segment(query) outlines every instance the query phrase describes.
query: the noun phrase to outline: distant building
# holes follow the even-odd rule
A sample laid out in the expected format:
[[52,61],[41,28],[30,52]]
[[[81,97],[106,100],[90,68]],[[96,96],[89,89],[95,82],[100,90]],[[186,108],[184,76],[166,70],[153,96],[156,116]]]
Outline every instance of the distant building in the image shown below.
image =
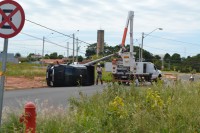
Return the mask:
[[[15,58],[13,53],[7,53],[7,62],[13,63],[17,63],[15,64],[19,63],[19,62],[18,58]],[[0,61],[2,61],[2,58],[3,54],[1,52],[0,54]]]
[[104,49],[104,30],[98,30],[97,33],[97,56],[101,53],[103,53]]
[[36,58],[37,59],[42,58],[42,55],[37,54],[39,55],[33,54],[35,55],[31,55],[31,58]]

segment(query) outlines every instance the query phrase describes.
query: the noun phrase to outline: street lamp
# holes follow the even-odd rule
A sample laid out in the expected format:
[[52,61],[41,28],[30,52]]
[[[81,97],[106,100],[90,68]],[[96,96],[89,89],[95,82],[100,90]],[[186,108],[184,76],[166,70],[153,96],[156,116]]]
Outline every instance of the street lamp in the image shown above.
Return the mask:
[[[155,29],[149,33],[148,34],[144,34],[144,32],[142,32],[142,42],[140,52],[141,50],[140,54],[141,54],[139,58],[139,61],[142,62],[143,60],[143,44],[144,38],[151,34],[152,33],[157,30],[163,30],[163,28],[157,28]],[[144,37],[144,35],[145,35],[145,36]]]

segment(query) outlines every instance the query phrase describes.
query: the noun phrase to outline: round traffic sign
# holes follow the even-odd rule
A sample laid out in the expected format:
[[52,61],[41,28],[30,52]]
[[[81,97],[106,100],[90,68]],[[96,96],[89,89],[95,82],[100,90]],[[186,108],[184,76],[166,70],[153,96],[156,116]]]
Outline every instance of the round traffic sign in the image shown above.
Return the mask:
[[16,36],[22,29],[24,25],[25,19],[25,14],[23,9],[17,2],[10,0],[5,0],[0,2],[0,37],[5,38],[10,38]]

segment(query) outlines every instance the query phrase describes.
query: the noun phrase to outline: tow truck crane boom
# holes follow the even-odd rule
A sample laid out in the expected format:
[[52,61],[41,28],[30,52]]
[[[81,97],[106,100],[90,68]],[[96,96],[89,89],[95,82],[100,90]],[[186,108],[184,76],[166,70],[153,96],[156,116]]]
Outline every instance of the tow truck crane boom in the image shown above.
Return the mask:
[[126,24],[124,30],[122,41],[121,43],[122,51],[122,53],[124,49],[125,51],[125,43],[128,30],[129,22],[130,24],[130,52],[133,52],[133,22],[134,12],[133,11],[129,11],[127,18]]

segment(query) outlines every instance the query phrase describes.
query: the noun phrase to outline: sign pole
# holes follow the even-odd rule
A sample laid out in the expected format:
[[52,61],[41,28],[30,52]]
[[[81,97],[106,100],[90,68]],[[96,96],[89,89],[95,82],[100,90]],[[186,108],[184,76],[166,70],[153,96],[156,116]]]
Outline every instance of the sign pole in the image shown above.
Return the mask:
[[20,4],[12,0],[2,0],[4,1],[0,1],[0,37],[3,38],[4,38],[4,48],[2,54],[2,68],[0,76],[0,126],[1,128],[2,120],[2,116],[3,102],[4,88],[5,76],[6,68],[7,56],[8,42],[8,38],[11,38],[17,35],[22,29],[24,25],[25,21],[25,14],[23,9]]
[[0,83],[0,127],[1,125],[2,119],[2,115],[3,103],[3,99],[4,89],[5,75],[4,75],[6,71],[6,67],[7,57],[8,41],[8,39],[4,39],[4,48],[2,56],[2,73]]

